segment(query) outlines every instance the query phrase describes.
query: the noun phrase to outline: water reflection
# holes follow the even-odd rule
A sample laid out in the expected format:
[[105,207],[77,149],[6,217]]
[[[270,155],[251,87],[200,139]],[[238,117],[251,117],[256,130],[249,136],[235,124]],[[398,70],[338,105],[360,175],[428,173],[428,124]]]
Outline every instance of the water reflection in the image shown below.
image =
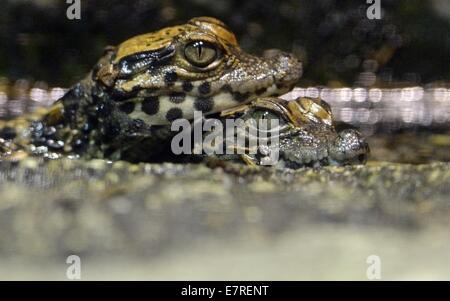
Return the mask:
[[[425,126],[436,125],[444,127],[450,126],[450,89],[443,87],[431,87],[413,86],[400,88],[365,88],[359,87],[353,88],[347,87],[337,88],[319,87],[297,88],[281,97],[291,99],[302,96],[315,97],[320,97],[330,104],[336,120],[360,126],[369,135],[375,126],[388,126],[394,128],[408,127],[416,125]],[[48,88],[44,82],[38,82],[32,85],[27,80],[18,80],[12,85],[0,85],[0,119],[9,119],[33,111],[36,107],[49,106],[63,95],[66,89],[60,87]]]
[[60,87],[48,88],[47,84],[43,82],[37,82],[32,84],[30,81],[23,79],[18,80],[12,84],[10,84],[5,80],[0,80],[0,119],[8,119],[32,112],[39,107],[47,107],[54,103],[58,99],[68,90]]
[[319,96],[331,105],[336,120],[352,124],[358,126],[362,126],[370,132],[370,126],[375,124],[379,125],[383,124],[387,126],[395,128],[408,127],[416,125],[423,126],[437,125],[446,127],[450,125],[450,89],[446,88],[429,88],[418,86],[413,87],[395,88],[388,89],[382,88],[351,88],[347,87],[341,88],[312,87],[306,88],[297,88],[282,97],[286,99],[291,99],[302,96],[315,97]]

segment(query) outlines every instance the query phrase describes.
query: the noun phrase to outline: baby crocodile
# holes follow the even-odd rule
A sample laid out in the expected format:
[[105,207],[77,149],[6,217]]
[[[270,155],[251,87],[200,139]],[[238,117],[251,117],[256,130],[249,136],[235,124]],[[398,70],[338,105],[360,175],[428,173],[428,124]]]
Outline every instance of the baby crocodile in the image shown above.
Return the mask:
[[0,127],[1,148],[6,155],[19,152],[53,158],[65,155],[86,158],[105,158],[113,160],[149,161],[164,150],[166,143],[174,133],[170,131],[170,122],[180,118],[192,119],[195,109],[207,115],[247,103],[259,97],[279,95],[290,90],[302,75],[302,65],[293,55],[276,50],[266,51],[262,57],[250,55],[241,50],[234,35],[226,25],[217,19],[206,17],[190,19],[187,24],[165,28],[158,31],[133,37],[116,47],[107,47],[103,55],[88,75],[73,87],[49,109],[39,111],[32,115],[3,123]]
[[[224,149],[223,154],[214,153],[210,158],[217,158],[223,161],[243,161],[250,165],[272,165],[278,168],[289,168],[296,169],[302,167],[317,167],[327,165],[338,165],[361,164],[366,162],[369,151],[369,146],[359,132],[353,129],[345,129],[338,132],[335,128],[330,107],[325,101],[317,98],[302,97],[289,101],[279,98],[269,97],[271,98],[259,98],[246,105],[222,112],[222,118],[229,118],[242,121],[242,125],[235,131],[233,136],[224,135],[221,140],[224,148],[230,151],[228,155]],[[207,132],[204,135],[204,141],[211,132]],[[256,143],[249,143],[252,137]],[[241,153],[235,152],[240,146]],[[246,141],[238,146],[238,141]],[[212,150],[217,145],[211,145]],[[254,127],[253,132],[249,127]],[[260,143],[263,138],[265,143]]]

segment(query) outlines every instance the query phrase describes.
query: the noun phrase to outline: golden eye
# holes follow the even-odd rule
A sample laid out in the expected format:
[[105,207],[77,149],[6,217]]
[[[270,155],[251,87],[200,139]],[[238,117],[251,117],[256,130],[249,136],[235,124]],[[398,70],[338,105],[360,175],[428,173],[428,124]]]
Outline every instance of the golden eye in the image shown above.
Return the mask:
[[207,42],[201,41],[197,41],[187,44],[184,50],[184,54],[187,60],[192,64],[198,67],[205,67],[215,61],[218,56],[218,51],[215,46]]

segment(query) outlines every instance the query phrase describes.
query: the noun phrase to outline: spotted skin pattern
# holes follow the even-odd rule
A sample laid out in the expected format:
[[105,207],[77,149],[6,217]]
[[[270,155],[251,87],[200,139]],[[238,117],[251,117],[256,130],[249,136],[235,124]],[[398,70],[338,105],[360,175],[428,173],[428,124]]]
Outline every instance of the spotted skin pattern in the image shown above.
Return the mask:
[[227,26],[219,20],[208,17],[199,17],[190,20],[185,24],[166,28],[134,37],[115,47],[107,47],[103,55],[87,76],[75,85],[49,109],[19,119],[1,123],[0,128],[13,130],[14,138],[9,140],[0,130],[0,150],[4,157],[20,151],[27,154],[47,156],[53,158],[62,155],[70,155],[86,158],[130,159],[130,154],[143,150],[146,156],[135,160],[146,160],[161,153],[163,147],[174,134],[170,130],[170,123],[179,118],[193,119],[194,109],[210,115],[250,101],[260,96],[269,96],[289,91],[302,75],[302,65],[293,55],[279,51],[258,57],[245,53],[239,46],[235,36]]
[[[246,103],[259,96],[269,96],[289,91],[301,75],[302,69],[301,64],[290,54],[278,52],[262,57],[251,56],[241,50],[233,33],[221,22],[212,18],[203,17],[193,19],[186,24],[131,38],[119,45],[118,49],[111,59],[113,63],[102,66],[99,71],[98,80],[126,97],[125,101],[135,103],[134,109],[127,113],[131,118],[140,119],[152,125],[166,124],[171,121],[166,117],[175,115],[168,112],[182,112],[182,118],[192,119],[194,109],[199,110],[206,114],[216,113],[241,103]],[[205,48],[214,52],[213,60],[206,66],[199,66],[189,60],[185,50],[199,40],[204,44]],[[142,103],[150,97],[160,104],[150,105]],[[149,105],[153,110],[147,110]]]
[[[241,50],[234,35],[227,26],[217,19],[205,17],[191,19],[186,24],[166,28],[134,37],[115,47],[107,47],[103,55],[87,76],[75,85],[49,109],[41,109],[31,115],[0,123],[0,159],[18,160],[29,155],[57,158],[64,155],[88,159],[99,158],[137,162],[161,160],[170,150],[170,140],[176,133],[170,130],[171,123],[178,118],[193,119],[194,111],[201,111],[205,116],[239,108],[255,109],[263,103],[279,103],[279,107],[288,108],[279,112],[278,118],[291,120],[295,130],[285,144],[284,159],[306,154],[305,150],[328,148],[327,157],[336,162],[344,163],[359,152],[360,145],[363,156],[365,148],[355,133],[341,137],[342,142],[334,157],[332,149],[338,139],[331,123],[331,112],[324,102],[297,101],[290,104],[276,98],[264,102],[265,97],[276,96],[291,90],[302,74],[302,65],[293,55],[279,51],[269,50],[261,57],[250,55]],[[302,167],[309,160],[304,159],[283,160]],[[246,158],[245,162],[259,164],[258,158]],[[348,151],[349,141],[354,141],[355,152]],[[293,135],[300,127],[305,134]],[[320,160],[311,155],[311,161]],[[333,141],[322,137],[334,137]],[[312,110],[304,110],[305,105]]]

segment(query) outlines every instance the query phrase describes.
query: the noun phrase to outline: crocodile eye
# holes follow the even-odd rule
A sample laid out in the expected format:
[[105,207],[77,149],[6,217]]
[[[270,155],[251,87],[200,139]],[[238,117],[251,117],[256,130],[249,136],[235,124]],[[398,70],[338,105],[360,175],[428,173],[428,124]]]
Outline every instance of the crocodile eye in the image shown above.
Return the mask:
[[266,125],[266,129],[269,131],[276,130],[280,130],[284,128],[287,124],[284,118],[278,114],[274,112],[269,110],[265,110],[257,109],[258,110],[254,110],[252,114],[252,118],[257,122],[258,126],[264,122]]
[[266,109],[257,108],[250,111],[250,114],[245,117],[244,118],[250,130],[253,128],[255,130],[260,134],[257,135],[272,136],[281,136],[288,132],[289,125],[285,118],[278,112]]
[[195,41],[187,44],[184,50],[184,54],[187,60],[192,64],[198,67],[205,67],[215,61],[218,56],[218,51],[215,46],[207,42],[203,41]]

